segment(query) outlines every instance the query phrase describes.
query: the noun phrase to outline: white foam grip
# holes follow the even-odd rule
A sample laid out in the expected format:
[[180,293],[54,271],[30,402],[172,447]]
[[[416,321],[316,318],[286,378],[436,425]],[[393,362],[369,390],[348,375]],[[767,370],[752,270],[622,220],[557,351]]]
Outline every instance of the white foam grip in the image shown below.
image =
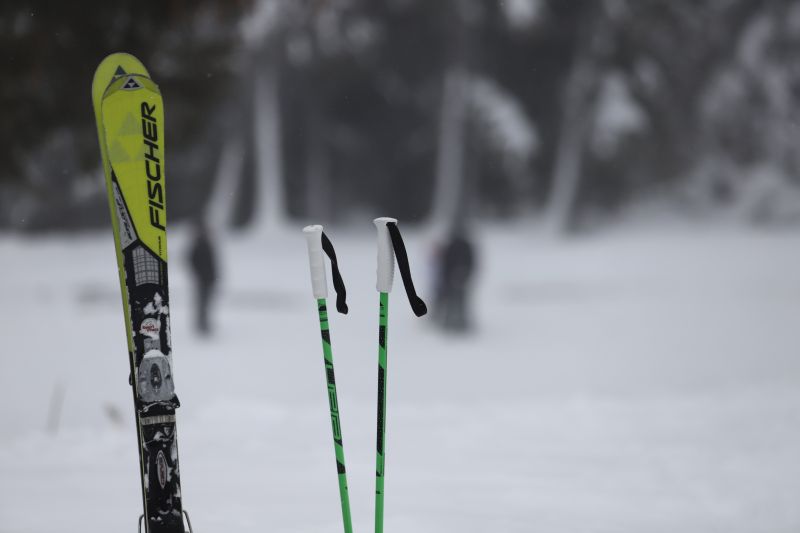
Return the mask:
[[322,245],[322,238],[323,226],[319,225],[308,225],[303,230],[307,243],[312,289],[313,294],[316,299],[327,298],[328,294],[327,289],[327,283]]
[[384,292],[389,293],[392,289],[394,270],[394,255],[390,235],[386,225],[390,222],[397,223],[397,219],[386,217],[374,218],[374,223],[377,229],[377,246],[378,250],[377,259],[377,282],[376,287],[379,292]]

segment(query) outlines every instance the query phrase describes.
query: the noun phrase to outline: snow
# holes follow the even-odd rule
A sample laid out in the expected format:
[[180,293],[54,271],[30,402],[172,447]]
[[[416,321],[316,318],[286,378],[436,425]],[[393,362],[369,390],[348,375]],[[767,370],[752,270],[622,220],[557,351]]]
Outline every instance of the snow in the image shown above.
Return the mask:
[[250,17],[243,20],[240,27],[241,35],[245,43],[254,47],[262,44],[275,31],[280,22],[282,5],[279,0],[260,0],[255,3],[253,11]]
[[[476,296],[479,330],[467,338],[445,336],[412,314],[398,283],[390,305],[387,436],[386,530],[422,532],[794,532],[800,528],[800,327],[800,234],[725,228],[629,228],[563,241],[545,239],[522,225],[481,229],[481,288]],[[315,305],[309,286],[305,243],[298,223],[297,232],[234,239],[225,249],[225,286],[217,315],[218,335],[205,342],[191,331],[191,298],[184,260],[187,232],[175,231],[170,235],[171,307],[176,389],[183,405],[177,413],[184,503],[198,532],[339,532],[341,521],[324,370]],[[0,533],[134,531],[140,510],[138,471],[120,298],[110,234],[30,239],[1,235],[0,394]],[[377,348],[374,228],[366,222],[363,233],[328,227],[348,289],[350,315],[329,314],[354,523],[358,532],[372,529]],[[431,249],[420,233],[402,227],[422,296]],[[51,398],[63,386],[64,406],[58,433],[45,431]]]
[[542,0],[505,0],[501,2],[501,6],[504,11],[508,23],[514,30],[521,31],[528,29],[543,17],[544,6]]
[[647,118],[645,114],[631,95],[623,76],[617,72],[605,76],[602,82],[599,98],[596,121],[596,125],[593,131],[592,145],[595,152],[601,156],[612,156],[625,136],[642,130],[646,127]]
[[477,76],[470,79],[470,93],[471,103],[476,113],[486,129],[485,135],[503,152],[524,161],[535,155],[539,148],[540,142],[536,127],[528,118],[521,103],[496,83],[488,78]]

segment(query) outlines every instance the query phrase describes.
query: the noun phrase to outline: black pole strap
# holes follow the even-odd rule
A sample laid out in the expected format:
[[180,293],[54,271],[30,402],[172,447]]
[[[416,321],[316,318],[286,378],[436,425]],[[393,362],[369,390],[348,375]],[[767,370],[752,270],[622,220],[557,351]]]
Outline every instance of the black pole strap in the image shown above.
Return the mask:
[[334,288],[337,294],[336,303],[337,310],[342,314],[348,314],[348,307],[346,303],[346,289],[338,267],[338,263],[334,249],[332,244],[324,232],[322,232],[321,237],[322,246],[323,250],[329,258],[331,263],[331,268]]
[[389,221],[386,225],[390,235],[394,252],[403,282],[412,310],[417,317],[421,317],[427,313],[427,307],[425,303],[417,294],[415,290],[411,275],[407,253],[402,237],[396,223]]

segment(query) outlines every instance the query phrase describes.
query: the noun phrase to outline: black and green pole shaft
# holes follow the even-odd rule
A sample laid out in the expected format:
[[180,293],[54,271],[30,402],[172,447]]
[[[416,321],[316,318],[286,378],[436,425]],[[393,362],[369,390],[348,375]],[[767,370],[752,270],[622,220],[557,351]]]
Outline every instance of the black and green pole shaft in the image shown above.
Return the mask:
[[387,345],[388,323],[388,312],[389,292],[380,292],[379,323],[378,377],[377,438],[376,465],[376,489],[375,512],[375,532],[383,532],[384,498],[385,452],[386,394],[387,372]]
[[323,251],[327,252],[331,259],[335,287],[337,291],[337,309],[343,313],[347,312],[344,287],[339,274],[335,253],[320,225],[304,227],[308,248],[313,292],[317,302],[327,383],[329,405],[336,461],[344,531],[348,533],[353,532],[344,456],[342,434],[331,344],[327,307],[327,282],[325,274]]
[[378,235],[377,280],[376,287],[379,293],[378,391],[377,412],[376,482],[375,517],[375,533],[383,533],[384,515],[386,430],[388,321],[389,305],[389,296],[393,283],[395,258],[412,308],[416,316],[423,316],[427,311],[425,304],[416,294],[411,277],[406,251],[397,226],[397,219],[382,217],[374,220]]
[[342,438],[334,369],[329,329],[326,299],[321,298],[317,300],[324,358],[326,372],[329,404],[338,476],[338,480],[344,526],[344,532],[352,533],[351,515]]

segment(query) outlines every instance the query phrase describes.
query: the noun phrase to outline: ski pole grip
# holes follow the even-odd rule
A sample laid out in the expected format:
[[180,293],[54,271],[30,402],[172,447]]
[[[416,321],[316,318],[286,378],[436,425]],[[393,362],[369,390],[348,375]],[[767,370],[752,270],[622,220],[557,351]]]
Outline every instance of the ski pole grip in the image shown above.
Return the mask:
[[319,225],[309,225],[303,229],[308,249],[309,262],[311,277],[312,290],[313,294],[316,299],[327,298],[328,294],[323,252],[322,243],[322,238],[323,226]]
[[397,223],[397,219],[386,217],[380,217],[373,220],[377,230],[377,242],[378,246],[377,263],[377,282],[376,287],[378,292],[384,292],[389,293],[392,287],[393,281],[395,259],[390,236],[387,226],[390,222]]

